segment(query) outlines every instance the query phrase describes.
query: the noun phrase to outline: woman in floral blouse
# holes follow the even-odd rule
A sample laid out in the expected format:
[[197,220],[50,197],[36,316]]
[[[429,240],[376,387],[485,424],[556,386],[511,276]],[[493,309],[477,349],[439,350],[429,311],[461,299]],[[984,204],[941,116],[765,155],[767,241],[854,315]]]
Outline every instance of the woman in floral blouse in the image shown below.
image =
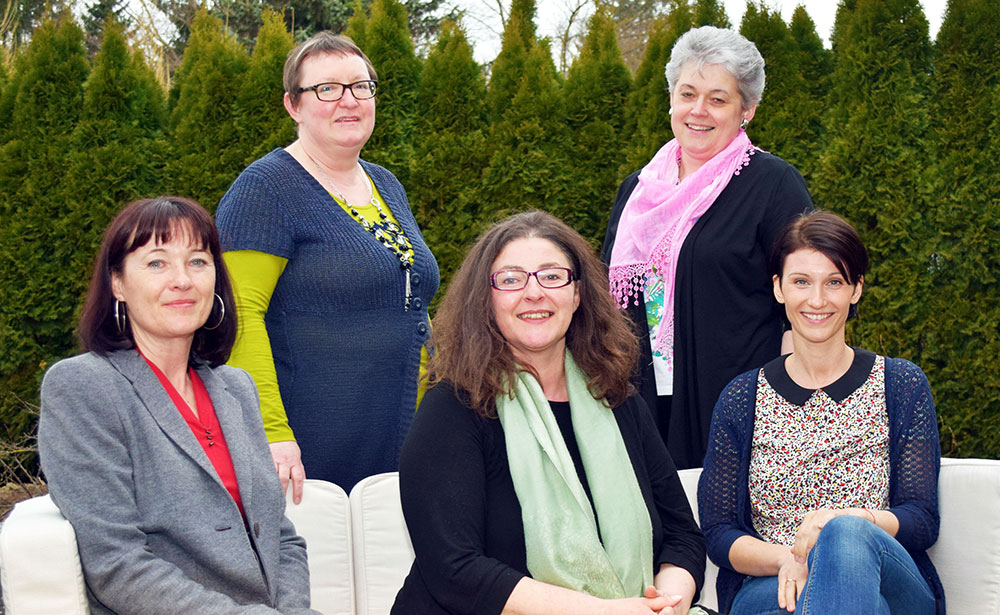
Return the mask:
[[791,222],[777,238],[771,257],[775,298],[784,306],[792,328],[793,352],[737,377],[724,390],[715,406],[708,451],[698,493],[700,516],[710,558],[720,567],[717,588],[721,610],[736,615],[793,612],[807,613],[941,615],[945,613],[943,589],[926,552],[938,535],[937,485],[940,457],[935,408],[924,372],[906,360],[880,356],[845,344],[845,326],[861,298],[868,257],[857,231],[844,220],[829,212],[814,212]]

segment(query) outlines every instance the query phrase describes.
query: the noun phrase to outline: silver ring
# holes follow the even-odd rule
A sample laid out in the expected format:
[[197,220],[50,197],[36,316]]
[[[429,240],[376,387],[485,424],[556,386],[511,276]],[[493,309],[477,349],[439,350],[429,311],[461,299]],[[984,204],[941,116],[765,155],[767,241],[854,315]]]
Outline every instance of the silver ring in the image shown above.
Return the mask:
[[785,581],[786,585],[788,583],[795,583],[795,579],[794,579],[788,578],[790,579],[786,579]]

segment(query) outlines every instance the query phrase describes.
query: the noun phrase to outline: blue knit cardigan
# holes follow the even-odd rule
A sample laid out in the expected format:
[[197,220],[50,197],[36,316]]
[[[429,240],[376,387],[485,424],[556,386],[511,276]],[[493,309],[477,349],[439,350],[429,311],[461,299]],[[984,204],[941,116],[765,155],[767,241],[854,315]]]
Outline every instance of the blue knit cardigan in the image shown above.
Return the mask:
[[[937,615],[946,614],[943,588],[926,551],[937,539],[939,527],[937,496],[940,451],[934,402],[928,381],[919,367],[903,359],[885,358],[885,388],[889,427],[890,458],[889,509],[900,521],[896,538],[910,554],[935,596]],[[709,558],[720,567],[716,585],[720,612],[727,613],[746,576],[733,570],[729,557],[730,548],[738,537],[747,535],[761,539],[752,526],[748,484],[751,446],[754,424],[758,368],[744,373],[732,380],[723,391],[714,409],[707,452],[698,488],[699,518],[706,540]]]
[[427,309],[439,285],[439,269],[419,230],[402,185],[388,170],[363,160],[359,161],[414,247],[414,260],[410,278],[413,300],[405,311],[405,274],[397,258],[335,202],[326,189],[284,149],[276,149],[244,169],[217,207],[217,222],[225,250],[256,250],[289,259],[272,295],[265,319],[283,404],[309,477],[331,481],[348,491],[360,480],[370,475],[397,470],[399,451],[415,412],[420,354],[430,332]]

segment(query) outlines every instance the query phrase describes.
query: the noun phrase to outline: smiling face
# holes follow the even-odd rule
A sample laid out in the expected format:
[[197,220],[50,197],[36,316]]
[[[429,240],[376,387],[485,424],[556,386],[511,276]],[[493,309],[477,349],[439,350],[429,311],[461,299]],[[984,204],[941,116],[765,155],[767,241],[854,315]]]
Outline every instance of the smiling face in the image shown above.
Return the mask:
[[[312,91],[302,92],[298,104],[294,104],[286,92],[284,103],[287,111],[299,126],[299,137],[309,141],[328,151],[332,149],[345,149],[358,153],[372,134],[375,120],[375,98],[358,101],[348,89],[338,101],[320,101]],[[371,78],[364,60],[355,55],[321,54],[308,57],[301,65],[299,87],[308,87],[321,83],[332,82],[348,84]]]
[[[551,289],[541,287],[533,275],[523,290],[505,291],[495,289],[491,291],[493,314],[498,327],[519,363],[537,368],[549,361],[562,362],[565,345],[565,336],[580,300],[576,281],[564,287]],[[552,242],[544,238],[533,237],[519,239],[509,242],[493,263],[491,273],[503,270],[519,270],[531,272],[548,267],[573,267],[568,256]]]
[[671,128],[682,149],[682,163],[685,174],[693,173],[706,162],[728,146],[737,135],[742,121],[753,119],[756,107],[743,109],[736,79],[722,66],[715,64],[707,64],[698,69],[696,63],[689,63],[682,70],[670,98],[672,107]]
[[210,252],[199,244],[187,227],[172,227],[170,242],[156,243],[155,238],[128,254],[123,261],[121,273],[112,274],[112,290],[116,299],[125,303],[133,337],[137,347],[143,352],[180,340],[190,344],[195,332],[205,323],[213,307],[216,275],[214,263]]
[[821,252],[810,249],[799,249],[789,254],[785,259],[781,278],[773,276],[774,293],[777,300],[785,305],[786,313],[792,327],[794,341],[797,346],[802,343],[822,344],[828,342],[843,345],[845,337],[845,325],[851,305],[856,304],[862,295],[863,278],[859,278],[858,283],[852,286],[839,271],[834,263]]

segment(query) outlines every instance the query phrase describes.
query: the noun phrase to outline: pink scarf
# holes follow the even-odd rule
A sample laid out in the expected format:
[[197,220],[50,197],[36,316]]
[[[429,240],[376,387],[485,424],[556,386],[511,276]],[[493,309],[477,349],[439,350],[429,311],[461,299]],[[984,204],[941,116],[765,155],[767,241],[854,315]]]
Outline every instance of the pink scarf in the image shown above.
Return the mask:
[[744,131],[740,131],[727,147],[678,184],[679,163],[681,152],[680,144],[675,138],[661,148],[639,174],[638,182],[622,212],[611,257],[609,276],[611,294],[622,308],[627,307],[630,298],[638,305],[640,292],[645,291],[648,278],[654,273],[662,279],[664,287],[663,315],[653,349],[666,356],[671,365],[674,334],[674,293],[676,269],[679,252],[689,231],[736,174],[750,162],[750,157],[756,150]]

